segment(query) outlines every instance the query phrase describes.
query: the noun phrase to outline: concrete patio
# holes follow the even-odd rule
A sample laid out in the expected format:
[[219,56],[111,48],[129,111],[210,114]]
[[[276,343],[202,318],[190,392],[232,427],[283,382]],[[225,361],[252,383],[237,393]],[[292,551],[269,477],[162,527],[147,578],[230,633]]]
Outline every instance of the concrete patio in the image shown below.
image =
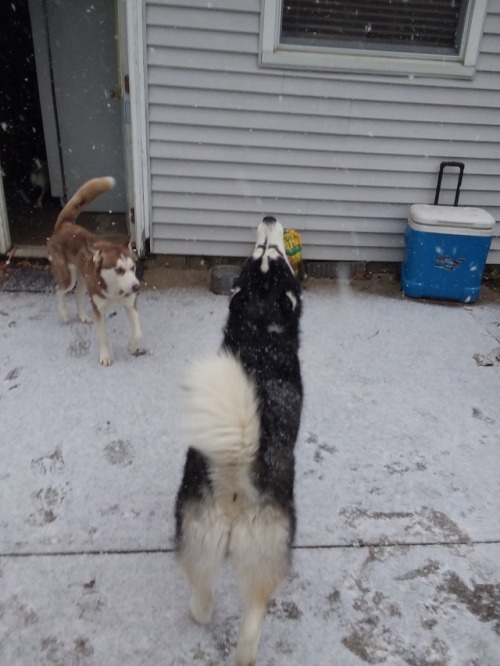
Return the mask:
[[[474,305],[419,302],[401,297],[398,285],[386,277],[363,281],[309,281],[305,287],[301,354],[305,392],[302,426],[296,452],[298,529],[290,578],[271,603],[259,650],[259,666],[360,666],[367,664],[422,666],[498,666],[500,662],[500,361],[500,295],[488,292]],[[179,437],[179,382],[191,358],[214,352],[219,347],[228,299],[209,292],[204,271],[179,278],[179,272],[150,269],[140,301],[145,353],[137,358],[127,355],[128,325],[123,311],[111,312],[107,323],[114,363],[110,368],[99,367],[95,331],[73,319],[66,326],[59,323],[53,294],[0,293],[0,664],[7,666],[230,666],[236,640],[242,601],[229,570],[220,582],[212,625],[197,627],[187,614],[188,586],[173,554],[173,506],[186,451]],[[479,357],[492,359],[492,366],[478,365]]]

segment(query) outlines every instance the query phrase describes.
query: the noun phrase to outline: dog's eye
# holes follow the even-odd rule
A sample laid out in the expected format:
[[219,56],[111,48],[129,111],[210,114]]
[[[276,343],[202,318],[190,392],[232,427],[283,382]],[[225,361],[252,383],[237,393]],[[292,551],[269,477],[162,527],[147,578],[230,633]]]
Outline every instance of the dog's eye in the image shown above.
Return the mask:
[[120,267],[121,268],[116,268],[115,271],[117,275],[121,275],[120,276],[125,274],[125,269]]

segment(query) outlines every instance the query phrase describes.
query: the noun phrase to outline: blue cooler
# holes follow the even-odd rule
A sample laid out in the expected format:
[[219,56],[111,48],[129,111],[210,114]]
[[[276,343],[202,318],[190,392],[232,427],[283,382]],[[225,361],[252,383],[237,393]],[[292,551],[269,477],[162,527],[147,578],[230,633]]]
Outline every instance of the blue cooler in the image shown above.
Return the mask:
[[401,283],[404,294],[416,298],[433,298],[466,302],[474,302],[478,299],[483,274],[492,239],[495,220],[489,213],[482,209],[469,207],[457,207],[460,179],[454,206],[442,205],[437,204],[443,168],[450,165],[462,167],[461,176],[463,172],[463,163],[442,163],[434,205],[416,204],[411,206],[405,235],[406,245],[402,267]]
[[406,245],[402,268],[402,291],[408,296],[418,298],[435,298],[468,302],[474,302],[478,298],[484,269],[492,238],[495,219],[483,209],[478,208],[413,204],[410,209],[408,224],[405,234]]

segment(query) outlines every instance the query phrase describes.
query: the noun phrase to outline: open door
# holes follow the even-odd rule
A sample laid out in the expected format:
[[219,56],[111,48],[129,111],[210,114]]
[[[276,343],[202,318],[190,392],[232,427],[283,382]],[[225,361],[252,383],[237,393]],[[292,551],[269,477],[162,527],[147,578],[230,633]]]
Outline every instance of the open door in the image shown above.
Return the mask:
[[[1,16],[4,47],[0,85],[2,97],[9,101],[0,105],[0,120],[3,131],[1,160],[8,223],[0,205],[0,251],[5,252],[10,242],[17,245],[43,245],[50,234],[62,200],[71,195],[84,181],[95,176],[112,175],[117,183],[115,189],[93,201],[87,210],[115,217],[117,226],[127,232],[130,208],[127,202],[122,89],[118,53],[118,32],[117,5],[111,0],[80,0],[76,2],[61,0],[16,0],[16,3],[2,3]],[[40,201],[41,185],[45,179],[46,189]]]
[[[108,0],[89,0],[85,2],[70,2],[59,0],[30,0],[34,44],[48,43],[48,50],[35,48],[44,128],[53,125],[52,115],[55,111],[59,140],[65,196],[72,195],[84,181],[96,176],[111,175],[116,179],[116,187],[107,195],[105,203],[97,198],[87,210],[122,212],[126,211],[125,182],[125,164],[123,144],[123,123],[118,63],[117,30],[115,3]],[[53,83],[53,106],[42,88],[41,74],[47,67],[45,59],[48,54]],[[45,134],[46,145],[56,138]],[[52,182],[58,174],[49,174]]]

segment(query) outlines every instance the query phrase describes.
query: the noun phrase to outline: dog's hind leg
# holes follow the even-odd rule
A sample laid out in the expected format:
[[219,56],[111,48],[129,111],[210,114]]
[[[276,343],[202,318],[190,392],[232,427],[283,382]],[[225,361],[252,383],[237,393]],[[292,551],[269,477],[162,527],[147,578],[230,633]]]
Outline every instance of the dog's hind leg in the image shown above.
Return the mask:
[[207,624],[211,619],[214,605],[213,598],[213,589],[219,572],[226,556],[229,530],[229,526],[213,506],[203,509],[201,514],[193,507],[187,508],[183,518],[182,537],[180,541],[179,559],[187,574],[191,587],[191,595],[189,603],[189,611],[194,620],[201,624]]
[[66,323],[69,319],[65,301],[65,295],[73,289],[75,285],[77,277],[77,271],[75,266],[71,264],[68,266],[58,264],[54,262],[52,266],[52,271],[57,285],[56,290],[56,295],[59,314],[62,321]]
[[69,318],[66,306],[65,299],[65,294],[68,292],[58,287],[57,286],[56,293],[58,309],[61,321],[67,322]]
[[274,588],[266,590],[262,588],[257,588],[252,591],[249,587],[245,594],[245,613],[240,628],[234,662],[236,666],[255,666],[256,662],[256,657],[264,619],[267,612],[267,608]]
[[245,609],[240,628],[235,657],[235,666],[254,666],[261,634],[263,623],[271,596],[287,575],[290,555],[290,522],[283,512],[271,506],[266,506],[251,512],[245,519],[241,520],[234,526],[231,537],[230,554],[244,597]]
[[86,287],[84,279],[80,274],[78,274],[76,284],[75,298],[76,302],[77,310],[80,320],[84,323],[92,323],[92,318],[86,314],[84,306],[84,299],[86,292]]

